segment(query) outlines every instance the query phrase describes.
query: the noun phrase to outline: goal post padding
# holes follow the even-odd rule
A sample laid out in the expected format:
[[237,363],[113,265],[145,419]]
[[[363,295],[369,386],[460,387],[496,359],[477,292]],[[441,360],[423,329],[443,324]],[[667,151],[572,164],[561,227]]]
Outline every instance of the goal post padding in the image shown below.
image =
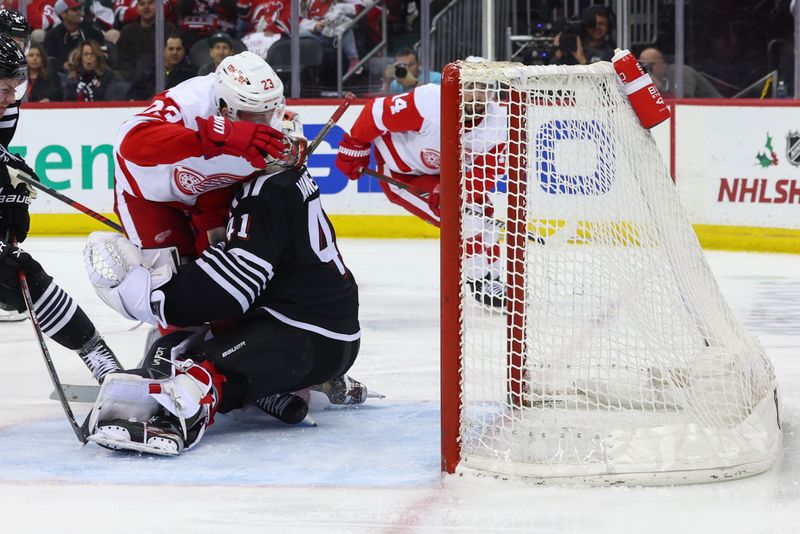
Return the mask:
[[[774,370],[759,342],[734,317],[712,274],[650,133],[640,126],[610,63],[581,66],[532,67],[509,63],[454,63],[445,67],[442,88],[442,236],[441,240],[442,470],[591,483],[691,483],[747,476],[768,469],[781,447]],[[488,190],[495,217],[505,223],[482,228],[484,240],[500,239],[502,279],[507,285],[505,310],[491,310],[474,298],[466,276],[474,267],[465,236],[476,233],[467,205],[475,188]],[[505,170],[495,181],[481,154],[498,139],[506,141]]]

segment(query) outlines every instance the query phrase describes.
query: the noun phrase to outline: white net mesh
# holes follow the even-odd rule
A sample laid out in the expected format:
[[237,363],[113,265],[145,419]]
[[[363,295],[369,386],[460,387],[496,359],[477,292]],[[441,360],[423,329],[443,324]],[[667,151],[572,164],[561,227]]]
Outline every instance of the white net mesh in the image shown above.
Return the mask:
[[[461,90],[462,324],[461,468],[535,477],[577,477],[607,481],[636,479],[640,482],[711,480],[714,476],[743,476],[767,469],[781,444],[773,370],[760,345],[734,318],[718,288],[650,134],[641,128],[608,62],[587,67],[527,67],[498,63],[460,64]],[[508,298],[490,299],[488,285],[505,286]],[[502,218],[507,228],[490,222]]]

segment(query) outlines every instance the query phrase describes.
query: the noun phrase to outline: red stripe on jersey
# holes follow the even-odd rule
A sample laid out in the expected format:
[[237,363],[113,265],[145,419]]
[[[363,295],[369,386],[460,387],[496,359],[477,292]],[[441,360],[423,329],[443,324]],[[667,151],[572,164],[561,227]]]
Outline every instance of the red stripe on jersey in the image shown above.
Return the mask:
[[383,141],[384,141],[389,152],[395,164],[400,171],[404,173],[409,173],[413,170],[409,166],[404,163],[402,159],[399,155],[393,142],[391,138],[391,134],[387,134],[382,136]]
[[187,158],[202,156],[203,152],[202,145],[196,131],[187,128],[182,125],[156,120],[148,120],[133,127],[125,136],[119,148],[120,155],[127,160],[138,165],[145,166],[174,163]]
[[130,172],[124,159],[117,153],[116,155],[118,167],[125,177],[135,197],[144,198],[138,185],[136,181]]
[[351,128],[350,136],[354,139],[364,144],[368,144],[384,132],[378,128],[374,120],[373,113],[373,108],[375,103],[375,99],[368,102],[363,108],[360,114]]

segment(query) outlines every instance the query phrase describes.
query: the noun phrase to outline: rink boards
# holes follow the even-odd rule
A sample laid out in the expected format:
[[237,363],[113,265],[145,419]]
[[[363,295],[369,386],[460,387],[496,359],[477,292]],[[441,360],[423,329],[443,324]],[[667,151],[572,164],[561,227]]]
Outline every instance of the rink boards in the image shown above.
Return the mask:
[[[711,248],[800,252],[800,146],[800,107],[788,100],[779,102],[718,100],[711,101],[683,100],[673,104],[673,119],[652,131],[658,147],[676,182],[683,203],[704,247]],[[113,209],[113,168],[112,147],[120,124],[145,106],[127,102],[112,104],[38,104],[25,104],[12,148],[23,155],[47,185],[100,212],[110,214]],[[349,109],[309,160],[309,170],[319,183],[326,208],[341,236],[364,237],[436,237],[439,231],[386,201],[376,180],[365,176],[356,182],[350,181],[333,166],[339,141],[354,122],[366,101],[359,101]],[[56,200],[41,194],[31,207],[35,234],[81,234],[100,227],[99,223]],[[306,136],[313,139],[339,102],[335,100],[302,100],[289,103],[302,117]],[[504,185],[500,179],[500,196]]]

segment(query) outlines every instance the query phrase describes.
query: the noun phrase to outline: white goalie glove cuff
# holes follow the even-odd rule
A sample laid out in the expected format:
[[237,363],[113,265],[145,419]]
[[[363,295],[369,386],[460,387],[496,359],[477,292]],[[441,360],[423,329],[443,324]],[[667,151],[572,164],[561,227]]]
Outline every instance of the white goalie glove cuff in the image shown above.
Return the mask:
[[159,323],[151,309],[150,296],[152,285],[151,274],[143,265],[132,269],[118,286],[111,288],[95,287],[96,293],[105,303],[128,319],[140,321],[154,325]]
[[[98,296],[109,306],[127,318],[153,324],[163,324],[163,317],[157,318],[151,304],[151,292],[169,281],[176,270],[174,262],[165,258],[160,254],[145,259],[142,253],[135,245],[122,235],[111,232],[94,232],[89,237],[84,253],[85,269]],[[163,310],[163,306],[155,308]]]

